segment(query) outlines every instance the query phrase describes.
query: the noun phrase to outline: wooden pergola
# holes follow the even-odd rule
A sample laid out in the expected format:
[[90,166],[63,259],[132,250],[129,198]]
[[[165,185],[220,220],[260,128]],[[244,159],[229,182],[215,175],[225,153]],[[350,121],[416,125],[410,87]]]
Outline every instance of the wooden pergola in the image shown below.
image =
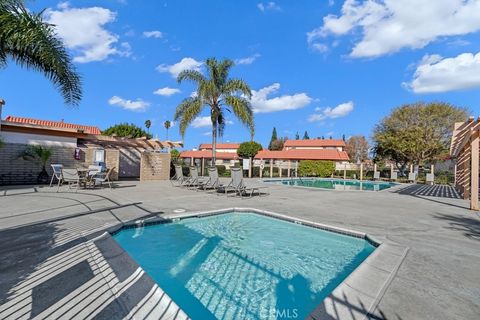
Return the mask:
[[479,161],[480,155],[480,116],[475,121],[474,117],[470,117],[468,121],[456,123],[453,133],[450,150],[450,155],[455,161],[455,188],[462,194],[464,199],[470,199],[470,209],[479,211],[479,169],[480,165]]

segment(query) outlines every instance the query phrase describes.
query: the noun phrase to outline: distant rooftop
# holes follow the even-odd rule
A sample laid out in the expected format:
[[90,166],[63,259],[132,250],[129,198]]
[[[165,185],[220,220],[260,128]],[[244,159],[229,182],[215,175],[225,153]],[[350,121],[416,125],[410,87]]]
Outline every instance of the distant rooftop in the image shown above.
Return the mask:
[[12,116],[7,116],[4,121],[7,122],[25,124],[41,126],[56,128],[61,129],[68,129],[81,130],[87,134],[100,135],[101,131],[98,127],[85,125],[76,124],[68,123],[61,121],[55,121],[35,119],[22,117]]
[[[216,149],[239,149],[237,148],[241,145],[238,143],[217,143],[216,145]],[[200,144],[199,149],[201,150],[208,149],[212,149],[212,144],[210,144],[202,143],[204,144]]]
[[284,147],[345,147],[346,145],[344,141],[343,140],[329,139],[310,139],[308,140],[286,140],[284,144]]

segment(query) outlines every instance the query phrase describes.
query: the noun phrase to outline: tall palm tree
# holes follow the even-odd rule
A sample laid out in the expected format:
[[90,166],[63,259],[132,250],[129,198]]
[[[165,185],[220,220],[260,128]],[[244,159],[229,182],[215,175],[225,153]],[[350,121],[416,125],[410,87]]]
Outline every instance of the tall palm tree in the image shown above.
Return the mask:
[[249,100],[251,97],[251,91],[248,85],[241,79],[229,79],[229,72],[234,63],[229,58],[222,61],[218,61],[214,58],[208,58],[206,64],[208,77],[204,76],[201,72],[194,70],[184,70],[178,75],[177,80],[180,83],[185,80],[191,81],[197,84],[196,96],[184,99],[177,108],[174,116],[174,120],[179,122],[180,135],[184,136],[187,127],[205,108],[209,110],[212,126],[212,160],[214,165],[216,158],[216,147],[217,135],[222,137],[226,122],[225,111],[232,112],[243,124],[249,128],[252,138],[254,134],[254,122],[252,109]]
[[146,120],[145,122],[145,126],[147,129],[148,134],[149,132],[149,130],[151,126],[151,120]]
[[81,79],[72,63],[63,43],[58,37],[55,31],[54,26],[43,21],[41,12],[37,14],[29,12],[25,7],[22,0],[0,0],[0,68],[5,67],[9,58],[10,58],[18,64],[23,67],[43,72],[46,77],[59,89],[62,96],[67,104],[77,105],[80,101],[82,96]]
[[168,131],[171,126],[171,122],[168,120],[164,122],[164,126],[166,129],[166,140],[168,140]]

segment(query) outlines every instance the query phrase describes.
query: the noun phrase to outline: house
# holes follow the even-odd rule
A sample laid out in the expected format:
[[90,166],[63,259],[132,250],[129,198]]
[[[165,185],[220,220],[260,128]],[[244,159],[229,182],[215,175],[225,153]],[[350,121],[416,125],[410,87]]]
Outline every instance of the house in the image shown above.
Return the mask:
[[[170,155],[163,165],[161,176],[157,171],[161,164],[158,159],[151,161],[160,164],[156,166],[149,165],[142,169],[142,158],[161,158],[159,150],[182,146],[181,142],[161,141],[154,139],[140,138],[136,139],[102,136],[99,127],[56,121],[44,120],[12,116],[8,116],[0,122],[0,136],[4,144],[0,151],[0,184],[20,184],[35,183],[39,170],[38,164],[19,159],[19,154],[29,145],[39,145],[51,148],[52,152],[50,163],[59,163],[69,168],[84,167],[97,162],[105,162],[107,167],[115,168],[111,178],[141,178],[143,172],[144,177],[151,176],[155,170],[157,178],[169,179]],[[51,169],[47,168],[48,173],[51,174]]]
[[[311,140],[287,140],[284,145],[283,150],[276,151],[262,150],[256,155],[253,165],[261,167],[267,165],[271,167],[270,174],[273,175],[273,167],[277,167],[281,170],[287,170],[287,176],[290,176],[290,172],[297,169],[299,161],[304,160],[326,160],[333,161],[337,164],[343,164],[349,161],[349,157],[345,149],[346,145],[343,140],[325,139],[313,139]],[[240,159],[236,152],[239,146],[239,143],[219,143],[216,149],[216,165],[225,165],[227,168],[235,165]],[[212,156],[212,148],[211,144],[201,144],[198,150],[183,151],[179,157],[186,159],[191,163],[205,167],[205,160],[209,161]]]

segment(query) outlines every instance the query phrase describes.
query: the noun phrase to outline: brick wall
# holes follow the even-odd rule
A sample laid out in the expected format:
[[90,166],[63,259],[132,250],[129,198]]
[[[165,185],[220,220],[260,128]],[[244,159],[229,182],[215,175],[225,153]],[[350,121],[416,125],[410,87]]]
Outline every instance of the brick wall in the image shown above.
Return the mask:
[[169,153],[164,153],[144,152],[141,157],[140,176],[140,181],[153,180],[168,180],[170,177],[170,161],[171,157]]
[[[37,177],[41,170],[41,166],[35,162],[19,159],[19,154],[27,148],[27,145],[6,143],[0,150],[0,185],[25,184],[35,184],[37,181]],[[74,159],[74,154],[75,148],[61,147],[50,147],[53,152],[46,169],[50,177],[53,173],[50,164],[63,164],[65,168],[69,168],[86,167],[93,163],[93,149],[81,149],[80,156],[80,160]],[[106,161],[107,167],[116,167],[110,179],[114,180],[118,179],[118,172],[119,154],[118,150],[112,149],[106,149]]]

